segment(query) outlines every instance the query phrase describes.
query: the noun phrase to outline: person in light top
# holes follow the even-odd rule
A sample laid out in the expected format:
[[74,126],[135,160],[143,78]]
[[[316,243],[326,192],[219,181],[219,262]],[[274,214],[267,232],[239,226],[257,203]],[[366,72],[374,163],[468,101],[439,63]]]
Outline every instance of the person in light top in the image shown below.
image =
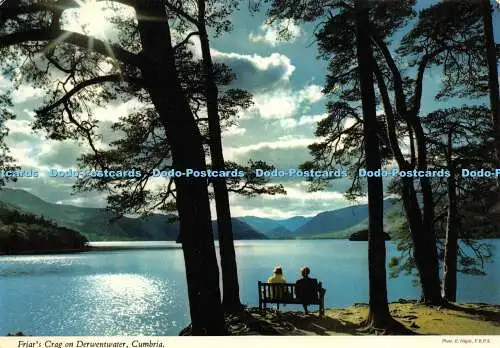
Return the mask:
[[[286,283],[286,279],[283,275],[283,271],[281,266],[276,266],[273,271],[273,275],[269,277],[267,282],[271,284],[282,284]],[[271,287],[270,290],[270,298],[275,299],[281,299],[283,296],[284,292],[282,288],[280,287]]]

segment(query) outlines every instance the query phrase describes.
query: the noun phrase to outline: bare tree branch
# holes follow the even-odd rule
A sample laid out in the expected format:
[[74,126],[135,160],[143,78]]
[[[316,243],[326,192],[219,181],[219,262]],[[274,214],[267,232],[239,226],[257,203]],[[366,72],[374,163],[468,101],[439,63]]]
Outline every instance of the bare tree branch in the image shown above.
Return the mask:
[[187,35],[185,39],[184,39],[173,47],[174,51],[175,50],[184,45],[185,45],[192,36],[199,35],[199,32],[195,31],[197,32],[192,32]]
[[92,50],[103,55],[137,67],[141,67],[142,63],[140,55],[132,53],[118,46],[79,33],[63,30],[41,29],[33,29],[31,30],[21,31],[6,35],[0,37],[0,49],[19,44],[32,41],[54,41],[55,44],[64,43],[68,43],[85,49],[89,49],[89,42],[93,42]]
[[93,85],[105,82],[119,82],[122,78],[120,74],[114,74],[112,75],[99,76],[82,82],[77,85],[71,90],[64,95],[61,99],[50,105],[45,107],[42,109],[37,111],[37,113],[42,114],[49,112],[54,109],[63,104],[66,104],[74,95],[78,93],[85,88]]
[[171,4],[170,2],[166,1],[165,2],[165,6],[170,10],[185,18],[187,20],[193,24],[197,27],[199,26],[199,22],[192,16],[183,10],[179,7]]

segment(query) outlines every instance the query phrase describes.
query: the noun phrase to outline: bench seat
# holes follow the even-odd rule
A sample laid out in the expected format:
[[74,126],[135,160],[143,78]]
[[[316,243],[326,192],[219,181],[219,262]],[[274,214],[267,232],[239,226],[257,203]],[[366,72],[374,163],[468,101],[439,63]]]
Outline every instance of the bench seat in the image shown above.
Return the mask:
[[[269,283],[260,281],[258,282],[259,304],[259,309],[266,308],[266,304],[277,304],[277,308],[279,311],[279,304],[304,304],[301,300],[297,298],[296,291],[296,283]],[[324,315],[324,298],[326,290],[322,287],[322,283],[318,281],[318,289],[315,297],[308,302],[307,305],[319,305],[319,312],[320,316]]]

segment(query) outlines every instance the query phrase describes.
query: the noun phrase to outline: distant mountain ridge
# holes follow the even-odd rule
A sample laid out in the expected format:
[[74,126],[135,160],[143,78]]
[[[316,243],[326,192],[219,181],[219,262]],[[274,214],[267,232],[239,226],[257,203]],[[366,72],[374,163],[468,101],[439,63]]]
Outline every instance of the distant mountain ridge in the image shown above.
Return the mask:
[[[318,236],[322,234],[337,231],[342,231],[347,230],[357,225],[363,225],[362,223],[368,219],[368,205],[365,204],[342,208],[332,211],[328,211],[318,214],[296,230],[294,231],[294,235],[304,237]],[[384,202],[384,213],[387,213],[395,200],[393,199],[386,199]]]
[[[351,233],[367,228],[368,224],[368,204],[362,204],[320,213],[313,217],[294,217],[281,220],[277,219],[263,218],[252,216],[238,217],[269,238],[349,238]],[[389,198],[384,200],[384,214],[394,211],[398,208],[395,199]]]
[[[11,207],[49,219],[61,226],[80,232],[92,241],[111,240],[177,240],[179,233],[178,222],[169,221],[173,215],[154,214],[150,216],[138,218],[123,217],[116,220],[116,214],[103,208],[87,208],[68,205],[49,203],[30,193],[23,190],[3,188],[0,192],[0,200]],[[368,206],[363,204],[320,213],[313,217],[296,216],[284,219],[272,219],[253,216],[248,216],[233,218],[232,222],[235,239],[269,239],[312,238],[348,238],[354,232],[367,228],[368,224]],[[394,199],[385,199],[384,204],[384,211],[386,218],[389,212],[397,210],[393,207]],[[214,238],[218,238],[217,223],[213,220]]]
[[253,216],[246,216],[242,217],[237,218],[244,221],[259,231],[266,234],[271,231],[279,227],[283,227],[292,231],[293,231],[305,224],[312,219],[311,217],[297,216],[289,218],[283,219],[275,219],[265,218]]
[[51,221],[20,210],[9,204],[0,201],[0,255],[5,254],[22,254],[84,251],[88,241],[85,236],[76,231],[63,227],[57,225]]
[[[150,216],[138,218],[122,217],[116,220],[116,214],[103,208],[88,208],[69,205],[49,203],[26,191],[17,189],[1,188],[0,193],[0,201],[19,210],[49,219],[61,226],[80,232],[92,241],[113,240],[140,240],[145,241],[176,240],[179,233],[178,222],[170,222],[171,215],[154,214]],[[232,218],[235,239],[266,239],[267,237],[242,221]],[[215,236],[217,239],[217,224],[213,222]]]

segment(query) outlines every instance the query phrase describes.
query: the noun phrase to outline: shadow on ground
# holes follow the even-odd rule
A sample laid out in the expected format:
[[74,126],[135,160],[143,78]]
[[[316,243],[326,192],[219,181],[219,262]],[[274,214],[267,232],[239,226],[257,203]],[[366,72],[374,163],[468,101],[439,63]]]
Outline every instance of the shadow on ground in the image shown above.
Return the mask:
[[277,315],[278,318],[291,324],[295,328],[303,332],[310,332],[311,334],[322,335],[331,335],[331,331],[338,334],[357,335],[362,335],[363,333],[359,331],[363,327],[350,322],[326,316],[320,317],[316,314],[305,314],[294,312],[285,312]]
[[463,305],[451,303],[446,303],[445,308],[465,313],[471,315],[480,317],[482,320],[500,323],[500,305],[498,305],[479,303],[475,304],[477,308],[468,307]]
[[260,334],[277,335],[319,335],[323,336],[336,335],[414,335],[418,334],[394,319],[387,330],[379,330],[371,328],[367,328],[361,323],[357,323],[329,316],[318,316],[318,314],[305,314],[301,312],[289,311],[291,312],[282,312],[270,310],[261,311],[256,309],[250,309],[245,315],[251,317],[255,324],[254,328],[258,329],[260,325],[267,331]]

